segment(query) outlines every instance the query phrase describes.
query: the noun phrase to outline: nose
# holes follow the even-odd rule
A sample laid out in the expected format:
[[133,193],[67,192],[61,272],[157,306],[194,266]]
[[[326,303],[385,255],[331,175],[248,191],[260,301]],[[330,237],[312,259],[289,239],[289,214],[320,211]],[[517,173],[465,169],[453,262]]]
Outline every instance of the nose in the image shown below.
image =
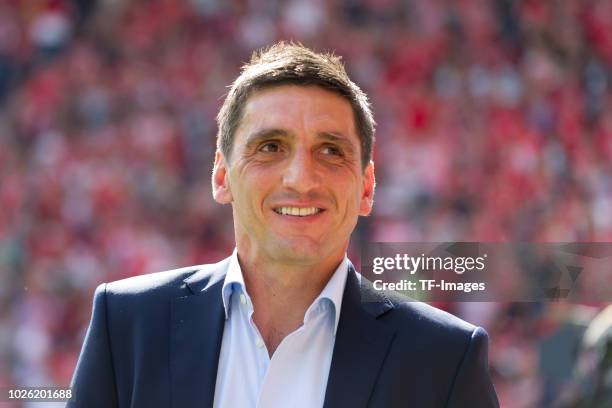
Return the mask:
[[306,193],[320,186],[320,176],[318,172],[316,163],[309,149],[303,148],[295,150],[290,158],[283,175],[283,186],[299,193]]

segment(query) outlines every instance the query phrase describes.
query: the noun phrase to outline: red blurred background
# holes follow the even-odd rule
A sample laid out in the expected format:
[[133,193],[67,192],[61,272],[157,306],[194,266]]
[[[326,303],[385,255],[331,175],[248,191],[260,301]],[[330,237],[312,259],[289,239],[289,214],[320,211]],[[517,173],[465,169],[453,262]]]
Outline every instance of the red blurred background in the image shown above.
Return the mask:
[[[368,241],[599,242],[612,240],[612,2],[593,0],[435,0],[419,1],[377,0],[293,1],[264,0],[164,0],[134,1],[8,0],[0,3],[0,385],[68,385],[89,319],[93,289],[101,282],[182,266],[217,261],[233,249],[231,210],[212,202],[210,183],[216,128],[214,117],[230,84],[253,50],[281,39],[299,41],[317,50],[331,50],[342,56],[350,75],[370,96],[378,123],[375,155],[378,183],[374,215],[361,221],[353,239],[352,254],[358,259],[360,245]],[[501,303],[446,303],[437,305],[487,329],[490,335],[490,364],[502,407],[556,407],[575,386],[575,358],[585,325],[604,304]]]

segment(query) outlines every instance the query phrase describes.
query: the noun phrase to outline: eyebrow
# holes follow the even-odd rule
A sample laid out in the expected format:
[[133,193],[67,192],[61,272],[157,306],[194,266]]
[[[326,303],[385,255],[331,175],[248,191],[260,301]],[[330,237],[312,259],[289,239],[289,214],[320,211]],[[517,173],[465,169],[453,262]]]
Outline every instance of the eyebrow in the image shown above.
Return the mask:
[[282,129],[272,128],[267,128],[258,131],[247,136],[245,143],[245,148],[249,149],[253,146],[258,144],[265,140],[276,137],[295,137],[292,133]]
[[[283,129],[273,128],[265,128],[249,135],[245,143],[245,148],[248,149],[268,139],[276,137],[280,138],[295,139],[295,135],[291,132]],[[324,132],[326,131],[317,133],[317,138],[323,140],[339,144],[351,153],[355,153],[355,145],[345,136],[335,132]]]

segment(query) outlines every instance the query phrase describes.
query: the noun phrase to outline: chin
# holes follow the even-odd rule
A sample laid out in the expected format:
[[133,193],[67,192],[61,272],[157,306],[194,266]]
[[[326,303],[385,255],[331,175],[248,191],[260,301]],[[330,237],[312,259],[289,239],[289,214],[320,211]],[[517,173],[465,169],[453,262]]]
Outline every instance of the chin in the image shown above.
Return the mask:
[[[320,261],[323,254],[323,245],[314,242],[310,239],[285,239],[275,245],[274,253],[276,258],[280,260],[290,261],[300,263],[308,264]],[[328,247],[325,249],[329,249],[329,245]]]

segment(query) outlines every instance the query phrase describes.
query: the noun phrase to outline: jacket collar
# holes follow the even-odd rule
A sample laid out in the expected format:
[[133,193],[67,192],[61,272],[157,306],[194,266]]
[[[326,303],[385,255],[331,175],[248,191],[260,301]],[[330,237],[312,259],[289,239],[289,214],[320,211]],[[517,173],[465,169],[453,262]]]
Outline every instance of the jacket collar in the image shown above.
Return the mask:
[[171,398],[173,408],[213,407],[215,386],[224,322],[224,317],[221,290],[229,258],[215,264],[207,265],[184,280],[186,287],[191,291],[190,295],[174,299],[171,306],[170,349],[170,364]]
[[[172,407],[191,408],[213,405],[218,363],[224,325],[224,310],[222,298],[223,281],[229,264],[230,257],[216,264],[206,265],[183,281],[192,294],[173,300],[171,308],[171,329],[170,372],[172,388]],[[341,310],[329,374],[324,407],[329,408],[340,406],[366,406],[383,363],[396,332],[376,319],[393,310],[393,303],[382,294],[372,290],[367,280],[357,273],[353,265],[348,261],[348,274],[343,295]]]
[[205,265],[184,280],[184,282],[193,294],[197,294],[206,291],[217,283],[224,280],[231,258],[231,256],[219,262],[214,264]]
[[330,408],[342,406],[366,406],[373,391],[375,383],[384,360],[389,350],[395,331],[377,319],[393,309],[393,304],[384,294],[374,291],[367,280],[356,272],[352,264],[350,264],[342,305],[342,310],[332,358],[324,404],[324,408]]

